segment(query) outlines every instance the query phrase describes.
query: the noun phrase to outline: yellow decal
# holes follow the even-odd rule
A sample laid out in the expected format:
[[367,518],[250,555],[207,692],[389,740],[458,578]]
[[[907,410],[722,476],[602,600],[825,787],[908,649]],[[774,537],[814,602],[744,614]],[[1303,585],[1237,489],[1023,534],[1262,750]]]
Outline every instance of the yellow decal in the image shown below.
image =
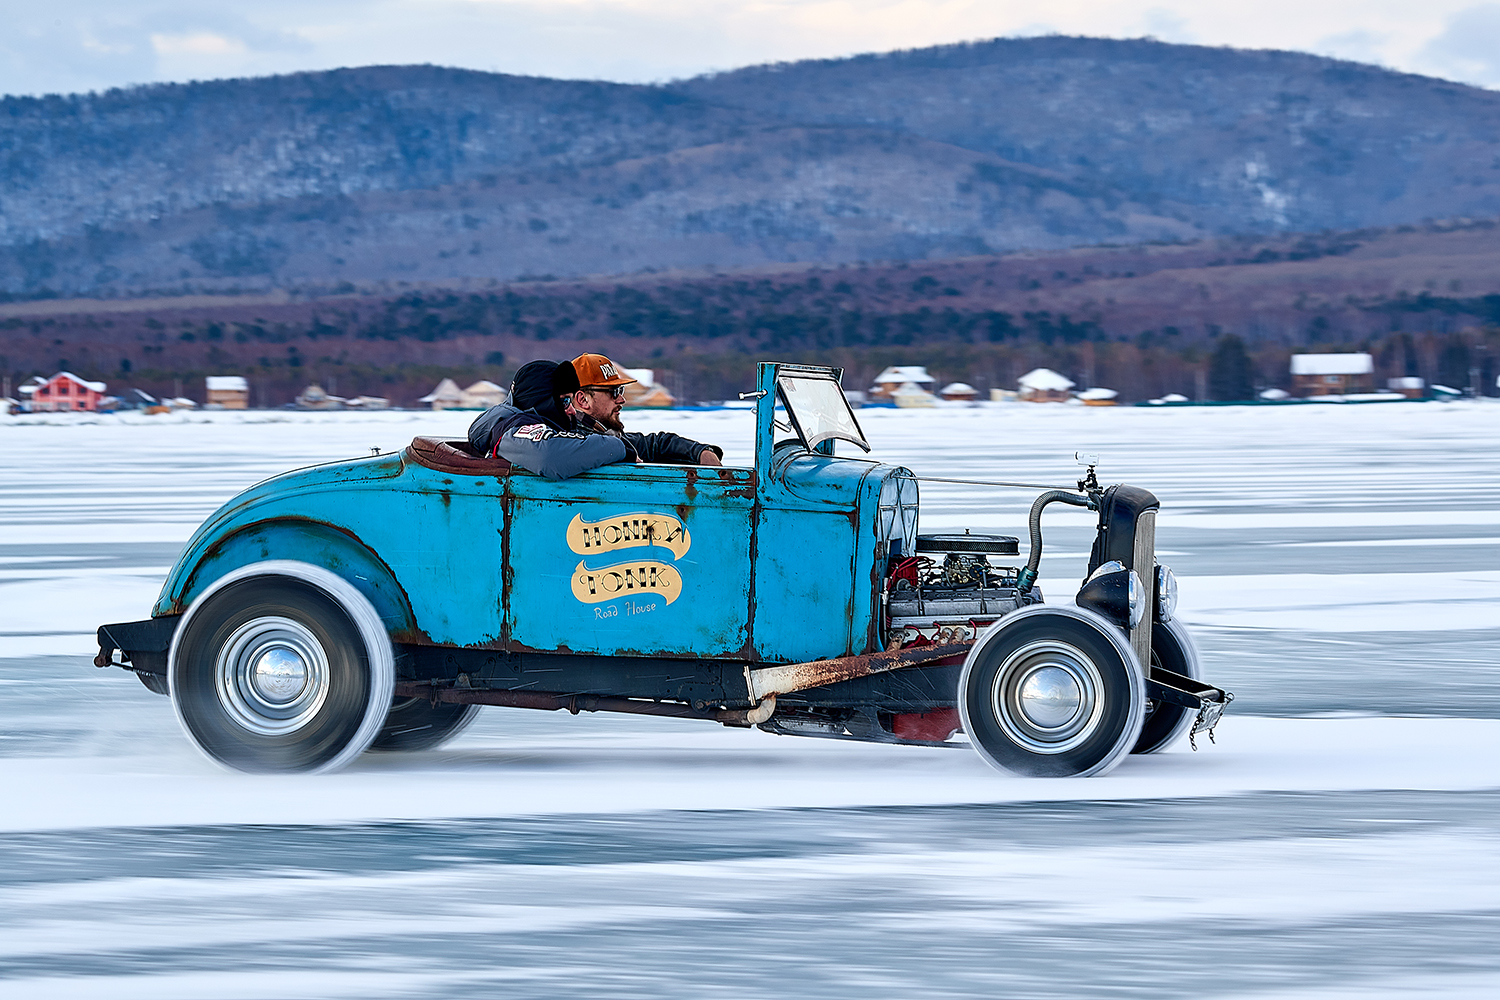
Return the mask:
[[593,604],[625,597],[651,598],[660,597],[669,605],[681,595],[683,581],[676,569],[669,564],[653,561],[635,562],[597,570],[590,569],[580,560],[572,579],[572,592],[579,601]]
[[567,540],[572,552],[586,555],[607,553],[632,548],[653,545],[664,547],[672,552],[674,559],[680,559],[691,546],[690,535],[680,520],[670,515],[656,513],[637,512],[611,516],[598,521],[585,521],[577,514],[567,528]]

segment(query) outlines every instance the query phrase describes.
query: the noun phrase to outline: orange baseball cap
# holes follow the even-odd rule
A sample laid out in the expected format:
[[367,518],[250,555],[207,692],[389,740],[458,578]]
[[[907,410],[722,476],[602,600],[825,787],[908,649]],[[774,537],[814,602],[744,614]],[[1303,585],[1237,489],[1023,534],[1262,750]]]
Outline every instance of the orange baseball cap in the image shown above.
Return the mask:
[[633,383],[638,380],[626,376],[620,368],[604,355],[587,353],[574,359],[571,363],[577,374],[579,385],[583,387],[618,386]]

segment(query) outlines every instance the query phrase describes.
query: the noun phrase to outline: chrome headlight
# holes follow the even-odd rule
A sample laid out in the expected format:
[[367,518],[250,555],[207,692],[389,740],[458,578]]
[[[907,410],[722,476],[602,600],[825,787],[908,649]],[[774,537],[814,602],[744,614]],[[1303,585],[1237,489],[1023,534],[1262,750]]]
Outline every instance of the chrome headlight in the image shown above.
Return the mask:
[[1157,565],[1155,572],[1155,595],[1157,616],[1163,621],[1170,621],[1175,612],[1178,596],[1178,589],[1174,574],[1168,567]]
[[1091,573],[1076,597],[1077,605],[1100,613],[1132,630],[1138,626],[1145,612],[1147,600],[1140,577],[1135,571],[1126,569],[1121,561],[1113,560],[1100,565]]
[[1143,585],[1138,574],[1133,570],[1128,573],[1128,619],[1130,628],[1135,629],[1140,623],[1143,616],[1147,602],[1144,598]]

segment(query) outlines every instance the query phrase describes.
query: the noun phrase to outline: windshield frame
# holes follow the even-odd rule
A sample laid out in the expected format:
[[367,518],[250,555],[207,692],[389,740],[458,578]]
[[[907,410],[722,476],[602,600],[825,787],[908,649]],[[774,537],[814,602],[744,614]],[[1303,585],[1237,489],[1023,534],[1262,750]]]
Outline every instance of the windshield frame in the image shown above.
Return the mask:
[[[825,442],[843,440],[860,447],[867,454],[871,448],[841,386],[842,369],[819,368],[788,365],[780,365],[775,374],[776,397],[784,409],[796,435],[806,449],[812,451]],[[826,427],[810,438],[806,428],[811,425],[815,413],[807,412],[800,415],[790,400],[791,393],[784,386],[785,382],[827,383],[843,406],[842,413],[833,413],[835,419],[846,417],[852,433],[839,426]]]

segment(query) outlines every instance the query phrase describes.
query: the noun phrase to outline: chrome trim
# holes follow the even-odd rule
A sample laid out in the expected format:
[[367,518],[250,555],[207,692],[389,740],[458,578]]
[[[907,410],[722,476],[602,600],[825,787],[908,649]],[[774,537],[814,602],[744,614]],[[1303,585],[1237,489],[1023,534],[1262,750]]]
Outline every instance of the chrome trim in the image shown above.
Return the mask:
[[[1154,545],[1157,510],[1148,508],[1137,517],[1132,556],[1133,566],[1144,581],[1146,573],[1152,573],[1155,561]],[[1130,630],[1130,644],[1140,663],[1151,664],[1151,641],[1152,615],[1143,614],[1138,625]]]

